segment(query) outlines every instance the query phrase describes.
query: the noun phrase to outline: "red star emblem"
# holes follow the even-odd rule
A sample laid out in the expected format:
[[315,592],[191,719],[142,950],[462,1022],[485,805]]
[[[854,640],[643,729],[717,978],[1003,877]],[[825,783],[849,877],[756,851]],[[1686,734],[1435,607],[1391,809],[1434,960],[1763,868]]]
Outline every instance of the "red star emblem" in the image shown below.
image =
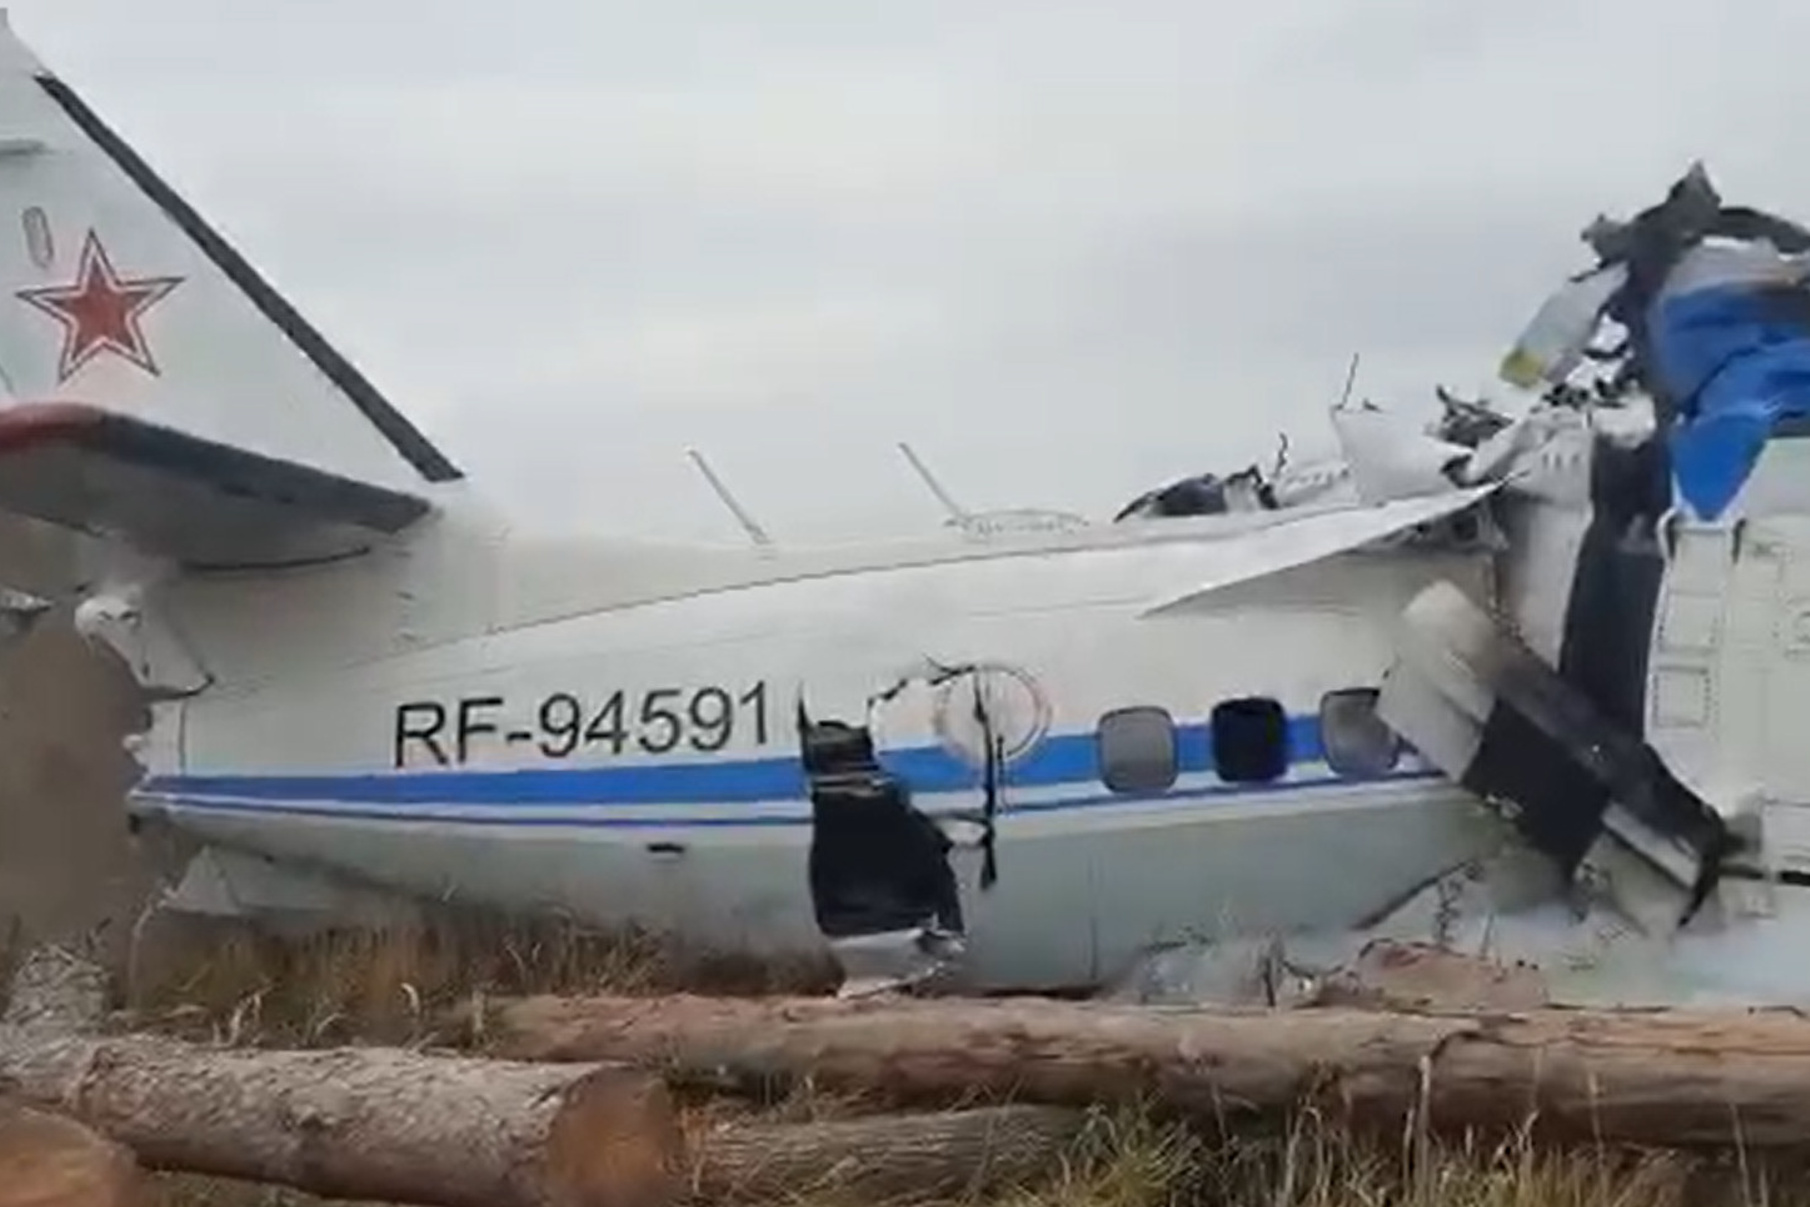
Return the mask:
[[145,312],[182,282],[182,277],[119,278],[96,232],[90,228],[84,243],[76,282],[70,285],[42,287],[18,291],[16,297],[63,324],[65,336],[58,367],[58,384],[66,381],[88,362],[104,351],[111,351],[155,375],[160,372],[138,323]]

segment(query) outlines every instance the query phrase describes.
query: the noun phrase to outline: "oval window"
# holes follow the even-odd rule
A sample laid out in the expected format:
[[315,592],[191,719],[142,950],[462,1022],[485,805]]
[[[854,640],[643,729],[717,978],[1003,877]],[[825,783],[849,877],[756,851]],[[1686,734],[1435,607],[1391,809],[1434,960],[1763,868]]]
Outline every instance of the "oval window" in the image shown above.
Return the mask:
[[1374,778],[1392,771],[1399,760],[1403,744],[1400,736],[1376,715],[1380,691],[1374,688],[1353,688],[1328,692],[1322,699],[1319,718],[1322,750],[1327,763],[1336,774],[1348,778]]
[[1101,717],[1096,730],[1102,781],[1115,793],[1137,795],[1165,792],[1176,783],[1179,771],[1175,730],[1171,715],[1159,706],[1120,708]]

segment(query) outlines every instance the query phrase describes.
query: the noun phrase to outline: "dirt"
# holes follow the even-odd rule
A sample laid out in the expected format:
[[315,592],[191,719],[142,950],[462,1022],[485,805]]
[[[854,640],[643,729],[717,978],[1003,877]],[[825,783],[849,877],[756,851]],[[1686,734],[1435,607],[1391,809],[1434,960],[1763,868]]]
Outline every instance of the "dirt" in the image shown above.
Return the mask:
[[[111,652],[90,647],[72,630],[66,605],[48,615],[24,636],[0,643],[0,956],[45,941],[65,942],[94,935],[108,964],[117,959],[150,886],[150,875],[133,847],[123,807],[124,795],[136,776],[136,766],[121,740],[143,723],[134,683]],[[0,520],[0,585],[44,592],[68,580],[68,544],[42,529]]]

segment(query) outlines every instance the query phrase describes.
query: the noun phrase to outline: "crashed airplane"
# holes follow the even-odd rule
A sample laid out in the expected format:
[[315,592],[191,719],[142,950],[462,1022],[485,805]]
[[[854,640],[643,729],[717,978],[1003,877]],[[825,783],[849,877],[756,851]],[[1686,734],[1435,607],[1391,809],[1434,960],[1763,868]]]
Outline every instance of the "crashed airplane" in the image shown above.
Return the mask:
[[[917,983],[969,990],[1111,987],[1148,997],[1229,993],[1254,953],[1296,970],[1384,934],[1507,947],[1578,972],[1578,992],[1795,998],[1810,749],[1794,732],[1810,664],[1810,538],[1795,369],[1806,355],[1796,227],[1721,204],[1700,172],[1635,221],[1591,227],[1598,268],[1554,294],[1504,369],[1542,399],[1518,419],[1453,401],[1432,433],[1362,405],[1333,411],[1341,463],[1237,474],[1151,493],[1105,525],[966,525],[929,539],[822,548],[719,548],[542,533],[512,523],[10,29],[0,34],[0,219],[17,227],[0,245],[0,508],[77,531],[104,557],[69,599],[78,631],[118,653],[149,701],[128,822],[190,853],[162,908],[297,924],[387,918],[437,898],[675,932],[710,945],[833,952],[855,986]],[[1590,347],[1598,326],[1627,327],[1622,353]]]
[[[1413,477],[1499,485],[1484,504],[1501,542],[1488,556],[1489,586],[1468,591],[1455,580],[1427,585],[1403,612],[1375,714],[1381,723],[1505,819],[1509,836],[1489,855],[1455,864],[1354,928],[1178,945],[1146,962],[1117,991],[1141,999],[1304,1001],[1398,943],[1468,957],[1500,969],[1537,969],[1541,999],[1592,1005],[1810,1005],[1810,982],[1794,959],[1810,922],[1810,846],[1805,845],[1810,762],[1796,733],[1810,633],[1810,485],[1810,232],[1783,218],[1724,203],[1699,164],[1628,223],[1600,218],[1583,233],[1598,262],[1552,294],[1500,366],[1506,381],[1547,391],[1525,419],[1499,425],[1473,450],[1381,435],[1347,438],[1355,472],[1379,498],[1413,490]],[[1622,337],[1609,349],[1596,342],[1607,328]]]

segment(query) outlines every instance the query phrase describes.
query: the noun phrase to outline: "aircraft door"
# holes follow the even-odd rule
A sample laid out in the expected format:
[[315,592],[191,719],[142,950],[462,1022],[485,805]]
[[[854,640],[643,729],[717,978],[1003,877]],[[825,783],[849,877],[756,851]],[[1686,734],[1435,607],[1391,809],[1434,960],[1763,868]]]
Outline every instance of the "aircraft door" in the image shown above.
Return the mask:
[[1050,727],[1049,705],[1033,679],[1019,668],[996,663],[924,663],[881,686],[867,698],[861,723],[811,715],[801,701],[797,723],[814,815],[809,874],[817,925],[853,978],[858,967],[874,980],[914,981],[956,966],[973,930],[961,892],[964,883],[988,893],[997,877],[996,826],[1009,765],[1035,749]]
[[850,984],[877,983],[888,986],[921,981],[937,973],[960,949],[963,924],[958,887],[947,857],[953,843],[934,821],[914,805],[909,784],[878,761],[871,727],[833,719],[813,720],[801,701],[798,720],[802,759],[812,807],[812,835],[808,858],[809,887],[818,930],[829,943]]
[[989,890],[998,875],[997,821],[1006,804],[1008,770],[1037,747],[1049,731],[1050,706],[1032,675],[1017,666],[992,661],[949,665],[902,684],[875,710],[874,729],[882,758],[891,750],[912,769],[906,773],[925,805],[955,841],[956,860],[968,865],[960,879]]
[[926,666],[883,686],[867,700],[863,724],[812,716],[801,702],[798,726],[814,817],[808,872],[817,923],[850,974],[894,981],[921,979],[958,957],[967,929],[958,877],[951,860],[959,845],[979,852],[978,882],[984,892],[995,877],[994,827],[1006,762],[1033,744],[1047,723],[1040,697],[1023,677],[990,665]]
[[1657,598],[1649,658],[1646,717],[1647,739],[1673,772],[1699,793],[1714,793],[1729,704],[1736,702],[1728,689],[1735,688],[1726,660],[1738,545],[1735,527],[1728,523],[1709,524],[1674,520],[1662,537],[1669,548]]
[[962,921],[953,875],[945,859],[952,844],[935,822],[914,806],[908,784],[877,761],[871,730],[835,720],[814,721],[801,719],[802,754],[813,806],[813,839],[808,869],[818,926],[831,940],[924,927],[959,934]]

